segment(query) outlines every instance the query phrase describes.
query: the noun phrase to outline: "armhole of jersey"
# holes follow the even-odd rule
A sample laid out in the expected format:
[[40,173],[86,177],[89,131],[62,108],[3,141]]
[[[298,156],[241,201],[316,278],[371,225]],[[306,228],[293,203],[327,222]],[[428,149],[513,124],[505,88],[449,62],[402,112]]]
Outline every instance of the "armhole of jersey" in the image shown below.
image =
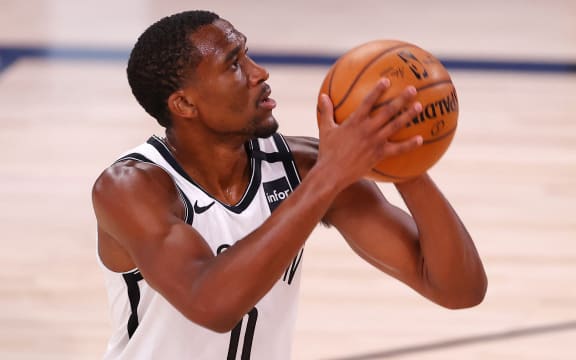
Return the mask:
[[184,193],[178,185],[176,185],[177,191],[178,189],[179,196],[184,206],[185,213],[184,216],[184,220],[188,225],[192,225],[194,213],[192,209],[193,209],[191,203]]
[[129,339],[130,339],[138,327],[139,323],[138,314],[138,306],[140,302],[140,290],[138,282],[144,278],[138,270],[133,271],[128,273],[123,273],[122,276],[126,284],[128,297],[131,311],[126,327]]
[[297,167],[291,152],[284,138],[281,134],[275,133],[273,136],[274,141],[278,150],[282,155],[281,160],[284,166],[287,176],[289,182],[293,190],[300,184],[301,180]]
[[171,177],[176,188],[180,199],[184,207],[184,215],[183,219],[188,225],[192,225],[193,221],[193,217],[194,213],[192,209],[192,206],[189,200],[173,178],[166,169],[149,159],[145,156],[141,154],[137,153],[131,153],[122,157],[114,162],[115,163],[122,161],[129,160],[133,160],[148,163],[156,166],[160,168],[167,173]]

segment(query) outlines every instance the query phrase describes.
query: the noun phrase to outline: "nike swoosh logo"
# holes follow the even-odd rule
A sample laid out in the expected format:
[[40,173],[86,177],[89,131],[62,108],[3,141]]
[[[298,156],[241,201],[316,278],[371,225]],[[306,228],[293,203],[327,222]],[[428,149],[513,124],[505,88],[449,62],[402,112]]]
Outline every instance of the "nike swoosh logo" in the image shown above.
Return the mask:
[[194,208],[194,212],[197,214],[200,214],[206,212],[213,204],[214,206],[215,201],[205,206],[199,206],[196,200],[193,207]]

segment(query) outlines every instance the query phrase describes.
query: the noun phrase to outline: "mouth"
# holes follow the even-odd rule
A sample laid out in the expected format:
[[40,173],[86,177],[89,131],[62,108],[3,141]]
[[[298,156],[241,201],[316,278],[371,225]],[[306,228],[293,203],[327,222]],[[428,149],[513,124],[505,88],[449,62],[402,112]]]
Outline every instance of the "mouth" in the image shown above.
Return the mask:
[[264,85],[261,95],[258,102],[258,107],[268,110],[273,110],[276,106],[276,101],[273,99],[269,97],[271,93],[271,89],[269,85],[265,84]]

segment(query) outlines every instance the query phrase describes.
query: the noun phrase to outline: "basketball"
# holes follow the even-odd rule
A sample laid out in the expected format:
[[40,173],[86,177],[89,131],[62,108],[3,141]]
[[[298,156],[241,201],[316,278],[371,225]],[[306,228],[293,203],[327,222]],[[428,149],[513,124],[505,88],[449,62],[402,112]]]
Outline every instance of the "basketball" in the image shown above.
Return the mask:
[[390,81],[390,87],[378,101],[373,111],[384,105],[409,85],[413,85],[417,90],[416,100],[422,104],[422,112],[403,128],[391,137],[389,141],[401,141],[417,135],[422,136],[423,143],[420,147],[399,155],[383,159],[365,177],[378,181],[389,182],[400,182],[419,175],[431,168],[444,154],[452,141],[456,130],[458,117],[458,100],[455,87],[447,70],[437,58],[425,50],[413,44],[396,40],[376,40],[358,46],[343,54],[330,68],[323,81],[320,92],[328,95],[333,103],[335,121],[340,124],[355,110],[381,77],[387,77]]

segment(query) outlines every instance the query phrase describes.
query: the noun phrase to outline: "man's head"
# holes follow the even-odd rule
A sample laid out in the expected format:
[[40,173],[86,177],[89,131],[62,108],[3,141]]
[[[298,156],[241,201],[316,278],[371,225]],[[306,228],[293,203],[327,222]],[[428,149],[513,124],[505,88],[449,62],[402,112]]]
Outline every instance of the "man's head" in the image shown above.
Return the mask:
[[153,24],[139,38],[131,53],[127,68],[128,78],[133,93],[140,104],[164,127],[171,128],[175,118],[194,120],[196,126],[201,126],[207,131],[218,134],[228,134],[259,137],[271,135],[277,128],[277,124],[271,113],[276,103],[268,97],[271,89],[265,82],[268,78],[268,72],[250,59],[247,54],[246,37],[235,29],[230,23],[210,11],[188,11],[166,17]]
[[164,127],[169,127],[171,123],[171,117],[166,102],[171,93],[180,88],[187,71],[196,67],[201,59],[201,55],[189,39],[190,34],[195,32],[201,27],[212,23],[220,17],[216,14],[206,11],[189,11],[176,14],[163,18],[152,25],[139,37],[131,52],[127,68],[128,80],[133,93],[140,105]]

